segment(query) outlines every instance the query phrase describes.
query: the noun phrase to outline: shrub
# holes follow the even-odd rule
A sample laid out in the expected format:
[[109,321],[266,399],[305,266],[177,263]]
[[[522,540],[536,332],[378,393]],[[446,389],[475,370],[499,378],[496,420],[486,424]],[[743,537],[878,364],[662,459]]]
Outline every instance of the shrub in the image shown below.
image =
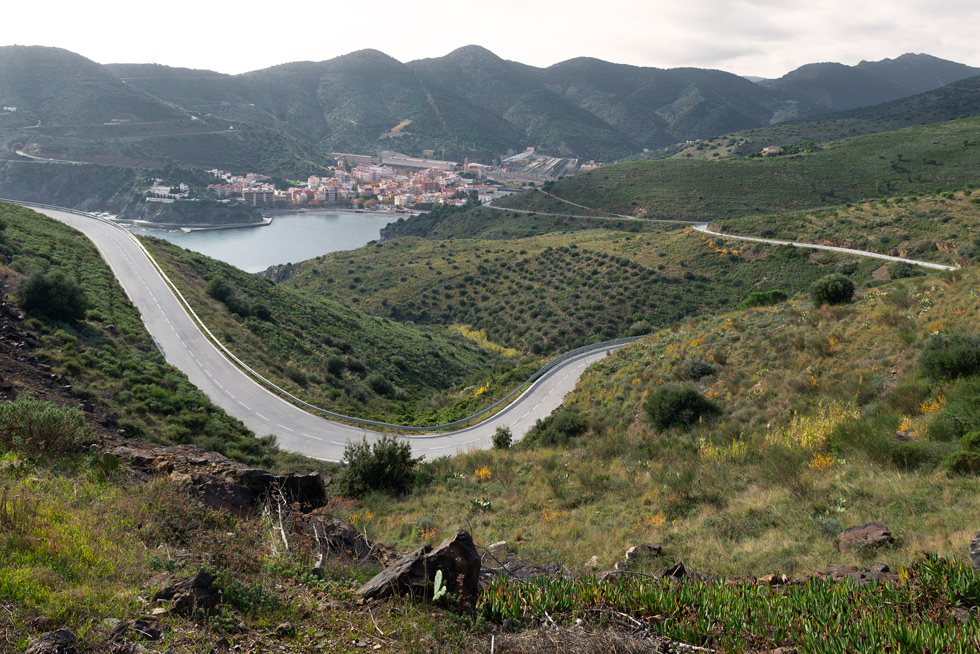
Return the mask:
[[912,443],[910,442],[901,444],[892,449],[890,456],[892,463],[897,467],[904,470],[913,471],[932,461],[932,453],[918,443]]
[[494,449],[506,449],[510,447],[512,443],[512,433],[508,426],[498,426],[492,438]]
[[327,371],[332,375],[339,378],[347,367],[347,362],[343,357],[336,355],[331,355],[326,359],[325,364]]
[[587,428],[587,423],[583,414],[575,410],[561,407],[544,419],[539,419],[528,433],[524,440],[529,444],[547,446],[564,444],[585,432]]
[[69,277],[61,270],[56,270],[46,275],[38,272],[31,275],[18,289],[17,298],[19,305],[28,313],[49,318],[54,320],[71,321],[83,319],[89,307],[88,298],[77,282]]
[[689,358],[683,361],[682,366],[683,373],[686,378],[696,381],[708,376],[715,375],[718,371],[718,367],[712,362],[703,359]]
[[0,444],[4,449],[20,451],[31,457],[47,452],[67,450],[76,445],[87,431],[82,412],[76,408],[68,407],[60,407],[54,404],[36,399],[26,394],[22,394],[10,403],[0,404]]
[[974,334],[967,335],[961,334],[953,334],[949,336],[935,335],[931,337],[919,359],[920,372],[928,379],[935,381],[946,379],[952,379],[977,374],[980,370],[980,335]]
[[365,379],[365,383],[377,394],[383,396],[389,396],[395,393],[395,387],[389,380],[379,373],[372,373]]
[[718,415],[721,411],[717,405],[704,397],[692,386],[683,385],[666,385],[659,388],[647,397],[644,408],[656,428],[661,431],[674,427],[687,427],[705,418],[709,418]]
[[366,441],[348,443],[345,449],[343,460],[345,466],[338,483],[340,494],[351,497],[360,497],[370,491],[379,491],[397,495],[407,493],[414,479],[416,468],[423,458],[413,458],[410,444],[390,435],[384,435],[372,445]]
[[749,308],[773,305],[786,300],[788,296],[784,291],[777,289],[767,291],[752,292],[741,304],[741,308]]
[[810,296],[813,302],[819,306],[826,304],[843,304],[851,301],[855,287],[853,281],[844,275],[835,273],[821,278],[814,282],[809,289]]
[[949,471],[956,474],[976,474],[980,473],[980,452],[973,450],[958,450],[943,460],[943,467]]

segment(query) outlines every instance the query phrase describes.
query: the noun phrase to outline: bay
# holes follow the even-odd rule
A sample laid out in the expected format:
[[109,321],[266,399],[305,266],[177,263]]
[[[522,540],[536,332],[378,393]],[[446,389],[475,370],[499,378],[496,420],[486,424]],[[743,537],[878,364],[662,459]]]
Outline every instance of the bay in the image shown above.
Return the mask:
[[379,237],[380,231],[386,224],[397,220],[398,215],[369,213],[302,212],[272,215],[272,223],[264,226],[186,232],[128,227],[133,233],[161,238],[182,247],[228,263],[247,272],[260,272],[273,265],[295,263],[331,252],[358,248]]

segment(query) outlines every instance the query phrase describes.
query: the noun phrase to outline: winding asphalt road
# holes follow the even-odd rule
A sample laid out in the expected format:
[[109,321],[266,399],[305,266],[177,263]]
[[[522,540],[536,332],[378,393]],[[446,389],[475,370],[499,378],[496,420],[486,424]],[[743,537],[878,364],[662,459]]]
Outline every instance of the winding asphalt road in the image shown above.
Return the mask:
[[[217,405],[241,421],[257,435],[275,434],[281,448],[323,460],[339,461],[348,441],[366,439],[370,442],[381,436],[379,432],[324,419],[299,408],[263,387],[235,365],[204,335],[174,291],[138,240],[126,230],[102,220],[65,211],[31,206],[37,211],[77,229],[92,240],[119,280],[127,295],[140,311],[148,331],[169,363],[178,368]],[[522,438],[537,420],[550,414],[573,388],[586,368],[622,345],[612,345],[572,357],[547,372],[508,406],[484,422],[452,432],[399,436],[410,442],[414,453],[431,458],[491,447],[493,434],[498,426],[508,426],[516,440]]]

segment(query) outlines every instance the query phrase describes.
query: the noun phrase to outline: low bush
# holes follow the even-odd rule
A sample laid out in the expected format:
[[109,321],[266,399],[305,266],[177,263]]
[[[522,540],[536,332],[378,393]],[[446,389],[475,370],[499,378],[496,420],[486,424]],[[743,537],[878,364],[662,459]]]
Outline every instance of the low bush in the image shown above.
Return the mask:
[[787,294],[781,290],[775,289],[767,291],[752,292],[741,304],[741,308],[749,308],[774,305],[787,299]]
[[683,361],[682,366],[683,373],[686,378],[695,381],[718,373],[718,366],[713,362],[702,359],[692,358],[688,358]]
[[343,462],[346,466],[339,479],[338,486],[341,494],[350,497],[359,497],[371,491],[379,491],[401,496],[409,490],[415,478],[416,468],[422,459],[413,457],[410,444],[390,435],[385,435],[371,445],[365,440],[349,443],[344,450]]
[[86,294],[75,280],[70,278],[62,270],[55,270],[48,274],[34,273],[18,288],[17,297],[18,303],[27,313],[60,321],[76,321],[84,318],[89,308],[89,302]]
[[20,451],[33,458],[45,453],[66,451],[76,445],[83,437],[88,429],[80,409],[69,407],[60,407],[54,404],[36,399],[26,394],[22,394],[13,402],[0,404],[0,444],[4,449]]
[[923,444],[910,442],[908,443],[903,443],[893,448],[890,453],[890,457],[893,464],[900,469],[908,471],[913,471],[921,468],[928,464],[933,462],[933,454]]
[[506,425],[497,427],[492,439],[494,448],[497,449],[507,449],[511,446],[513,438],[511,430]]
[[661,431],[674,427],[687,427],[706,418],[713,417],[721,413],[720,407],[703,396],[693,386],[681,385],[664,385],[649,395],[644,405],[644,409],[656,428]]
[[809,289],[809,293],[812,300],[816,305],[821,306],[825,304],[843,304],[851,301],[855,287],[853,281],[846,276],[838,273],[834,273],[821,278],[814,282]]
[[920,372],[928,379],[935,381],[946,379],[954,379],[980,373],[980,335],[974,334],[953,334],[946,336],[937,334],[930,338],[919,359]]
[[545,446],[565,444],[572,439],[584,433],[587,428],[587,423],[584,415],[578,411],[561,407],[544,419],[539,419],[525,437],[524,441],[530,445],[540,445]]

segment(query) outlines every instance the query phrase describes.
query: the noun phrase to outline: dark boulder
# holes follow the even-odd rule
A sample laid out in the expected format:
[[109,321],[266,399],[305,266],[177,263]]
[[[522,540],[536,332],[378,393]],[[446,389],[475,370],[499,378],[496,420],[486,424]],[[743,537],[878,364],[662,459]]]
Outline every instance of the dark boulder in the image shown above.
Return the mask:
[[980,532],[979,530],[971,542],[969,554],[975,569],[980,570]]
[[433,582],[437,571],[441,571],[448,592],[462,600],[464,604],[474,608],[479,588],[481,558],[475,547],[471,535],[460,529],[455,535],[445,540],[435,549],[426,546],[406,555],[380,573],[361,587],[358,592],[365,599],[383,598],[396,594],[408,594],[419,597],[432,598]]
[[348,557],[360,561],[371,556],[374,548],[371,542],[350,524],[338,518],[327,520],[312,516],[309,518],[301,521],[303,533],[316,539],[322,551],[329,554],[335,554]]
[[26,654],[77,654],[77,639],[73,632],[66,629],[60,629],[60,630],[44,633],[36,637],[30,641],[26,650]]
[[207,614],[220,605],[221,601],[221,592],[211,587],[216,577],[205,572],[201,572],[193,577],[168,587],[156,593],[153,597],[153,601],[171,601],[170,610],[176,613],[193,614],[202,608]]

